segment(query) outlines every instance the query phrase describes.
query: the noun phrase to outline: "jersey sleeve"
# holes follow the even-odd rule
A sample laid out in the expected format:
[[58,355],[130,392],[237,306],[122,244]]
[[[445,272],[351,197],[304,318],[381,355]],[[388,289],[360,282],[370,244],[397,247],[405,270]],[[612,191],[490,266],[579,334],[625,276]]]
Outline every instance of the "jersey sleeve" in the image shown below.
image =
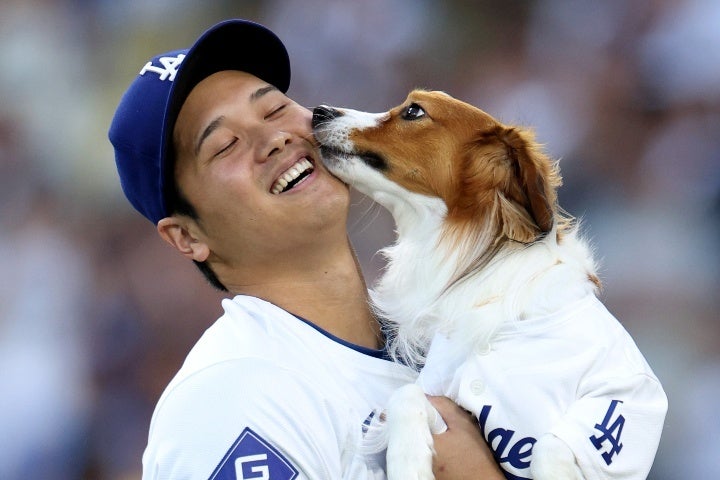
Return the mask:
[[645,480],[653,463],[660,439],[667,407],[667,398],[659,382],[652,374],[635,374],[617,378],[606,378],[596,384],[591,391],[574,403],[550,432],[561,439],[571,448],[586,479],[602,479]]
[[158,405],[151,424],[148,447],[143,457],[144,480],[186,480],[271,478],[275,480],[341,478],[341,458],[343,445],[348,442],[349,427],[335,420],[346,418],[334,410],[340,402],[328,402],[309,379],[260,359],[245,358],[226,361],[206,368],[173,385]]

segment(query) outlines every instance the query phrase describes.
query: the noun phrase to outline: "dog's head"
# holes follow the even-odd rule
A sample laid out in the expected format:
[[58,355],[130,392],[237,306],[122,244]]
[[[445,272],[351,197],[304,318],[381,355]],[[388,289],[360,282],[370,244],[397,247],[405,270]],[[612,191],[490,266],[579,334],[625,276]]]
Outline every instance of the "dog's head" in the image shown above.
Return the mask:
[[386,113],[373,114],[325,106],[316,107],[313,117],[314,134],[320,143],[324,162],[335,175],[390,209],[419,196],[439,198],[446,208],[446,227],[463,230],[472,224],[494,229],[493,235],[524,243],[533,242],[553,228],[557,216],[556,191],[561,181],[555,163],[542,153],[530,131],[504,125],[483,111],[441,92],[414,90],[404,102]]

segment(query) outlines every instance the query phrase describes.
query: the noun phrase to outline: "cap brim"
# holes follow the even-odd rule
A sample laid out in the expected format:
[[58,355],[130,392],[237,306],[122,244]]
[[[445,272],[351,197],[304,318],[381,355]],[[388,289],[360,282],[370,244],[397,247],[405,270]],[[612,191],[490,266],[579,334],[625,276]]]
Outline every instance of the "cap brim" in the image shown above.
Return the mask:
[[188,51],[178,70],[170,92],[164,120],[161,166],[164,176],[161,187],[167,208],[167,197],[166,186],[173,182],[172,147],[174,126],[181,107],[193,88],[204,79],[217,72],[227,70],[236,70],[249,73],[273,85],[283,92],[287,92],[290,81],[290,64],[287,51],[281,40],[271,31],[259,24],[246,20],[234,19],[219,23],[204,33]]

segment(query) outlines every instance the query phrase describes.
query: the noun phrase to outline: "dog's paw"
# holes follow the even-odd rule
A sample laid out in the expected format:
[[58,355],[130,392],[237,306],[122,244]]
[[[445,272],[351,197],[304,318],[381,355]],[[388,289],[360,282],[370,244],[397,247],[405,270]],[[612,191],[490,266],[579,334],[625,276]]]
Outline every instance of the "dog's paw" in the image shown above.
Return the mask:
[[433,452],[431,448],[421,442],[415,442],[411,441],[400,444],[392,442],[388,448],[387,455],[387,476],[388,480],[434,480],[435,478],[432,472],[432,462]]
[[[402,459],[396,459],[391,463],[388,458],[387,476],[388,480],[435,480],[432,470],[432,457],[430,457],[430,462],[426,463],[424,458],[412,459],[408,457]],[[419,463],[411,463],[413,462],[421,462]]]
[[388,480],[435,480],[432,472],[433,446],[433,439],[431,434],[430,425],[434,419],[430,417],[431,413],[436,412],[425,396],[424,392],[415,383],[403,387],[394,393],[390,400],[386,413],[388,439],[387,462],[387,472]]
[[534,444],[532,455],[531,467],[532,478],[536,480],[584,480],[584,476],[576,462],[575,456],[568,446],[561,440],[557,437],[551,434],[545,434]]

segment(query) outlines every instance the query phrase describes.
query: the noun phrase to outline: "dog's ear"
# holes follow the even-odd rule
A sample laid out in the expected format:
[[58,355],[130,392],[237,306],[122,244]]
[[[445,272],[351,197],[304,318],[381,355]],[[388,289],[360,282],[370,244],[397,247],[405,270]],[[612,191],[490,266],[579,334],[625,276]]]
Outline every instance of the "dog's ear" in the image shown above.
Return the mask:
[[532,132],[498,124],[494,128],[484,131],[478,144],[482,146],[486,161],[491,158],[492,163],[504,173],[500,174],[496,169],[492,175],[497,179],[493,181],[497,194],[498,208],[503,232],[508,238],[525,243],[535,241],[540,236],[552,230],[555,221],[557,190],[561,182],[559,174],[555,166],[535,142]]
[[500,139],[506,147],[508,156],[515,170],[515,176],[520,187],[526,196],[528,211],[533,218],[541,233],[547,233],[552,229],[555,215],[556,189],[559,185],[559,177],[551,161],[540,151],[540,147],[534,141],[532,133],[514,128],[505,128],[500,134]]
[[507,238],[524,243],[532,242],[553,229],[557,211],[557,189],[562,182],[556,166],[542,151],[539,145],[535,143],[533,134],[529,131],[492,122],[492,126],[484,128],[475,134],[463,158],[461,180],[462,187],[457,189],[458,195],[453,211],[457,215],[470,213],[486,220],[493,217],[498,221],[499,232]]

